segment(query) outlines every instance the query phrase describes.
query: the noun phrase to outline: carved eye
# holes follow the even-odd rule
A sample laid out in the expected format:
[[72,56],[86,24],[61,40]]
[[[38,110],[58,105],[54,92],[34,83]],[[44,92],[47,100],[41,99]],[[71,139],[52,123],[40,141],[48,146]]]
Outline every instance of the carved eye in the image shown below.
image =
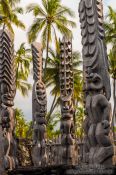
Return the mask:
[[68,45],[71,45],[71,41],[68,41]]
[[64,86],[62,84],[61,89],[64,89]]
[[70,88],[67,92],[68,96],[69,95],[71,94],[71,90]]
[[70,73],[68,72],[66,72],[66,76],[69,77],[70,75]]
[[66,69],[70,69],[70,65],[68,65],[70,64],[66,65]]
[[93,81],[96,85],[100,83],[100,80],[97,76]]
[[37,84],[36,89],[39,90],[39,86]]

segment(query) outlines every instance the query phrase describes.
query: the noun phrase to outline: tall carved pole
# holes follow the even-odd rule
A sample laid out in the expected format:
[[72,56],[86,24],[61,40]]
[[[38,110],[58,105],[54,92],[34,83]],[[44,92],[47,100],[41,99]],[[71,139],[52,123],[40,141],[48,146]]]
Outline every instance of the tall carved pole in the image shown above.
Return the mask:
[[73,118],[74,114],[73,97],[73,79],[72,54],[72,42],[66,38],[64,37],[62,41],[60,43],[60,81],[60,90],[61,96],[60,94],[61,102],[61,116],[62,114],[61,123],[61,132],[62,136],[61,140],[63,148],[63,155],[64,163],[69,162],[71,163],[73,160],[73,154],[72,149],[74,144],[74,140],[73,136],[74,132],[74,127]]
[[45,118],[47,110],[47,104],[46,89],[44,84],[42,80],[42,47],[40,43],[33,43],[32,46],[33,65],[33,77],[34,81],[32,98],[32,102],[33,118],[33,151],[32,155],[34,164],[36,166],[45,165],[46,159],[46,145],[45,141],[46,137],[46,120]]
[[11,169],[15,168],[17,164],[16,153],[16,143],[14,138],[15,120],[15,112],[13,108],[12,108],[14,104],[14,99],[16,91],[16,87],[15,82],[16,81],[15,74],[14,56],[13,39],[13,38],[11,34],[6,30],[0,30],[0,118],[1,124],[0,129],[1,131],[0,136],[1,136],[0,141],[1,142],[0,147],[0,170]]
[[112,165],[113,148],[109,137],[110,125],[110,117],[111,109],[109,101],[111,94],[110,84],[110,80],[108,72],[108,60],[107,55],[106,46],[104,42],[104,38],[103,17],[103,9],[102,0],[81,0],[79,7],[80,21],[81,22],[83,51],[83,58],[84,78],[84,82],[85,102],[85,106],[87,118],[86,118],[84,127],[86,135],[86,145],[87,147],[86,152],[85,161],[94,164],[104,164]]

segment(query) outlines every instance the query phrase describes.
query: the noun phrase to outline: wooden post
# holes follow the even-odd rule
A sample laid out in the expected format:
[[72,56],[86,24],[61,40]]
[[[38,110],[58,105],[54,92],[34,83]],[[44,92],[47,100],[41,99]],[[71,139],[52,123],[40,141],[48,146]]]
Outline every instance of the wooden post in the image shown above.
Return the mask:
[[85,122],[84,129],[86,133],[86,155],[85,162],[91,164],[112,165],[113,147],[109,137],[110,127],[110,113],[111,109],[109,101],[111,96],[110,79],[108,71],[108,62],[106,46],[104,42],[104,38],[103,17],[103,7],[102,0],[80,0],[79,10],[82,34],[83,56],[84,79],[85,106],[86,114],[86,118]]

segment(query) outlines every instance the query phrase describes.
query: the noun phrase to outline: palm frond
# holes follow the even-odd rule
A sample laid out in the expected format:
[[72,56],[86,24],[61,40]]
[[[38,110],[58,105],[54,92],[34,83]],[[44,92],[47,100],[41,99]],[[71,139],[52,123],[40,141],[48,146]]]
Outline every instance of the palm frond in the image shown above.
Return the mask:
[[57,13],[56,14],[57,18],[59,16],[69,15],[69,16],[74,18],[75,16],[74,10],[73,12],[70,8],[69,8],[65,6],[61,5],[63,6],[60,6]]
[[20,20],[18,18],[16,14],[14,13],[12,13],[11,16],[11,22],[16,25],[16,26],[22,28],[20,29],[25,29],[25,27],[24,23]]
[[23,8],[21,7],[17,7],[12,11],[15,13],[23,14],[24,12]]
[[106,42],[109,43],[114,44],[116,41],[116,11],[112,9],[113,8],[109,6],[109,9],[106,20],[104,23],[105,30],[106,36]]
[[48,6],[47,11],[49,16],[53,16],[57,13],[56,12],[58,9],[60,5],[60,0],[50,0],[46,3],[48,3]]
[[28,95],[29,90],[33,89],[32,88],[30,84],[21,80],[17,80],[16,85],[17,88],[25,98],[26,95],[27,97]]
[[5,26],[7,26],[10,32],[14,35],[14,31],[10,22],[8,21],[10,20],[5,19]]
[[13,7],[17,5],[19,3],[20,3],[21,0],[9,0],[9,3],[11,7]]
[[52,23],[52,26],[54,34],[55,38],[54,36],[55,40],[55,44],[58,55],[60,51],[59,45],[59,41],[58,40],[56,31],[54,25]]
[[46,46],[47,34],[47,25],[46,25],[43,30],[41,36],[41,40],[43,48],[43,50]]
[[36,37],[37,39],[38,34],[42,29],[44,26],[46,22],[44,18],[36,18],[33,23],[29,30],[28,34],[28,38],[29,42],[30,43],[34,41],[35,41]]
[[70,39],[72,37],[72,33],[70,29],[63,24],[58,20],[56,20],[55,23],[58,29],[61,33],[61,34],[69,36]]
[[35,17],[39,15],[40,16],[45,17],[46,16],[46,12],[37,4],[36,3],[32,3],[28,5],[26,9],[26,12],[30,13],[28,12],[33,12],[33,14]]
[[2,10],[5,16],[9,16],[10,17],[11,16],[10,11],[11,13],[11,8],[7,0],[1,0],[1,4]]
[[42,0],[42,4],[46,11],[48,10],[48,5],[47,0]]

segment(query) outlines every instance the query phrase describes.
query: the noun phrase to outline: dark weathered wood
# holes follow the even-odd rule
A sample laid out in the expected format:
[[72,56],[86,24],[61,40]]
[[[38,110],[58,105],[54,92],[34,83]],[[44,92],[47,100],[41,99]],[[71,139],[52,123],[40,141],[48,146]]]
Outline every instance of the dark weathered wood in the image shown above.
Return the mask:
[[59,166],[52,166],[36,168],[32,167],[23,168],[19,168],[16,170],[9,172],[8,175],[84,175],[82,174],[91,175],[95,174],[102,175],[100,174],[104,175],[108,174],[112,175],[115,174],[116,167],[111,166],[107,167],[103,167],[99,166],[99,167],[96,166],[94,167],[86,165],[82,164],[84,165],[78,166],[68,166],[70,165],[66,166],[65,165]]
[[85,105],[85,109],[86,119],[84,123],[85,134],[85,152],[84,161],[91,164],[112,164],[113,148],[112,144],[109,137],[110,127],[110,117],[111,109],[109,101],[111,95],[110,80],[108,70],[108,62],[106,46],[104,42],[104,38],[103,17],[103,9],[102,0],[80,0],[79,10],[82,34],[83,54],[84,81]]
[[33,147],[32,152],[33,162],[35,166],[40,166],[41,164],[45,164],[46,162],[47,157],[46,156],[46,145],[45,141],[46,137],[46,121],[45,117],[47,110],[47,103],[46,90],[45,85],[42,80],[42,47],[40,43],[36,43],[36,42],[32,44],[32,48],[33,64],[33,77],[34,81],[32,97],[32,101],[33,119]]
[[14,104],[14,99],[16,91],[15,79],[16,81],[15,74],[14,56],[13,41],[13,37],[11,33],[7,30],[0,30],[0,122],[1,120],[0,130],[0,170],[11,169],[15,168],[17,164],[16,151],[16,142],[14,138],[15,120],[15,112],[13,108],[12,108]]
[[61,123],[61,135],[62,151],[62,155],[65,163],[73,163],[74,157],[74,140],[73,136],[74,132],[74,124],[73,120],[74,112],[74,108],[73,101],[74,103],[73,94],[74,90],[73,85],[73,70],[72,63],[73,65],[72,58],[72,44],[71,40],[70,40],[65,37],[63,37],[63,39],[60,43],[60,76],[59,74],[60,80],[60,86],[61,110],[61,116],[62,114]]

